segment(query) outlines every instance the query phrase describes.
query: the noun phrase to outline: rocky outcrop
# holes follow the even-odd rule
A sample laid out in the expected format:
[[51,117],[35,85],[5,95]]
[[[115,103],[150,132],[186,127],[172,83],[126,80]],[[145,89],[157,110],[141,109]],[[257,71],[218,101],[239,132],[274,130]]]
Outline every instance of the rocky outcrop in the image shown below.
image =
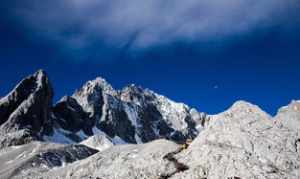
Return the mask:
[[50,170],[58,167],[62,167],[74,162],[88,157],[94,154],[99,151],[90,148],[83,145],[76,145],[78,144],[70,145],[56,144],[52,143],[30,142],[32,143],[14,147],[16,146],[9,147],[1,150],[0,161],[0,178],[31,178],[34,176],[39,175]]
[[46,173],[38,177],[47,178],[90,178],[97,179],[95,178],[116,179],[114,178],[123,179],[131,179],[135,178],[144,179],[157,179],[163,176],[167,176],[177,170],[175,166],[169,161],[164,158],[167,154],[177,150],[181,147],[180,146],[172,142],[164,140],[157,140],[146,144],[134,145],[121,145],[115,146],[109,149],[102,152],[96,154],[84,160],[66,166]]
[[300,101],[297,101],[293,100],[290,104],[279,109],[279,110],[276,116],[274,117],[276,125],[280,128],[284,128],[295,131],[296,132],[300,132]]
[[220,114],[212,116],[209,124],[198,136],[187,150],[177,155],[179,161],[189,166],[189,170],[182,173],[178,173],[174,178],[207,178],[211,179],[216,178],[234,178],[234,177],[246,179],[255,178],[284,178],[295,179],[300,177],[300,156],[297,149],[298,145],[299,134],[292,124],[300,120],[300,111],[298,111],[299,102],[294,102],[287,107],[280,110],[277,116],[273,118],[264,112],[256,106],[246,102],[240,101],[233,105],[230,109]]

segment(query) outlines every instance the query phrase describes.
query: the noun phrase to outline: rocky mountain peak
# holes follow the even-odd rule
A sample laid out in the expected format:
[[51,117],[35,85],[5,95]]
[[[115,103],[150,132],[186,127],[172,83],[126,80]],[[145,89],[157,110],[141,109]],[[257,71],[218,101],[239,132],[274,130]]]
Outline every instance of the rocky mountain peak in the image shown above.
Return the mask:
[[103,92],[109,94],[114,94],[116,93],[112,86],[103,78],[101,77],[97,77],[96,79],[86,82],[75,94],[77,93],[85,95],[87,95],[95,93]]
[[225,112],[235,115],[233,114],[238,114],[239,116],[244,115],[261,115],[267,118],[271,118],[271,116],[264,111],[258,106],[246,101],[240,100],[236,102]]
[[77,100],[77,101],[83,108],[86,112],[90,112],[93,116],[95,114],[97,115],[101,115],[102,107],[104,103],[104,95],[110,95],[114,96],[117,94],[110,84],[106,82],[106,80],[100,77],[98,77],[94,80],[92,80],[87,82],[78,90],[72,95],[73,98]]
[[247,112],[252,112],[253,110],[253,112],[257,111],[261,111],[261,110],[258,106],[251,103],[243,100],[238,100],[240,101],[236,101],[230,108],[231,111],[235,111],[239,110]]
[[[3,145],[1,146],[12,145],[15,143],[26,143],[23,137],[23,134],[27,136],[26,138],[39,138],[41,133],[45,131],[49,130],[50,121],[49,120],[50,108],[52,104],[52,99],[53,93],[51,85],[48,78],[46,74],[42,69],[33,74],[29,76],[24,79],[5,97],[0,100],[0,132],[4,134],[0,137],[0,141]],[[5,136],[10,135],[11,140],[5,139]],[[19,133],[22,129],[28,131]],[[18,134],[12,136],[12,133],[18,133]]]
[[32,75],[30,75],[24,79],[6,96],[4,98],[0,99],[0,120],[2,121],[0,124],[4,122],[9,116],[12,112],[16,110],[21,105],[25,105],[25,103],[40,97],[44,97],[48,100],[46,100],[47,105],[51,105],[52,99],[53,94],[52,87],[46,74],[43,70],[38,71]]

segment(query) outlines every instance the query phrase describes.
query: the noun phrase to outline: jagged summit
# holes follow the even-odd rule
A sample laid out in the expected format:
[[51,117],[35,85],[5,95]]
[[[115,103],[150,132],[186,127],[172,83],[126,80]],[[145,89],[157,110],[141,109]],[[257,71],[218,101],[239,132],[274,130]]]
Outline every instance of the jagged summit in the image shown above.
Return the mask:
[[92,80],[89,81],[84,84],[80,89],[75,92],[73,96],[77,96],[92,95],[96,93],[101,93],[102,91],[109,94],[114,95],[115,95],[116,91],[113,88],[104,78],[98,77],[96,79]]
[[[17,84],[15,88],[11,91],[10,90],[9,94],[4,97],[0,99],[0,101],[9,100],[13,100],[22,96],[23,98],[27,98],[30,94],[32,92],[36,91],[41,88],[47,88],[47,89],[52,96],[52,88],[46,73],[42,70],[38,70],[37,72],[32,75],[30,75],[22,80],[19,84]],[[25,89],[26,87],[26,91]]]
[[97,77],[96,79],[88,82],[85,84],[89,86],[89,85],[93,87],[93,86],[96,87],[101,87],[102,90],[108,93],[110,92],[114,92],[115,91],[111,85],[111,84],[108,83],[105,79],[101,77]]
[[53,93],[51,85],[48,78],[46,74],[42,69],[33,74],[29,76],[24,79],[5,97],[0,100],[0,133],[2,134],[0,137],[1,146],[7,146],[17,144],[22,144],[27,142],[35,138],[41,138],[42,133],[48,132],[50,124],[49,118],[50,112],[50,108],[52,104],[52,99]]
[[140,106],[145,105],[145,102],[149,103],[154,102],[157,98],[156,94],[152,91],[148,89],[145,89],[140,86],[139,86],[132,84],[130,85],[125,87],[121,90],[119,92],[121,100],[126,102],[133,103]]
[[1,99],[0,100],[0,119],[3,121],[9,117],[8,115],[12,113],[15,110],[21,105],[25,105],[26,102],[34,102],[31,100],[33,100],[40,97],[45,97],[48,99],[45,101],[47,105],[51,105],[52,101],[53,92],[52,87],[46,74],[43,70],[40,70],[35,73],[34,74],[29,76],[24,79],[6,96]]

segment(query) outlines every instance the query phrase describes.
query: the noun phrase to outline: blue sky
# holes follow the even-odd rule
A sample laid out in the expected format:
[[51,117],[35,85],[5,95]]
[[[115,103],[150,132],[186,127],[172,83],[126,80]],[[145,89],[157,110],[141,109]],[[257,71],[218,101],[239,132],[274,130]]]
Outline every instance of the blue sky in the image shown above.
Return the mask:
[[116,88],[121,88],[127,84],[134,83],[153,90],[174,100],[183,102],[202,111],[213,113],[221,112],[230,106],[235,101],[241,99],[249,101],[258,105],[271,114],[275,114],[279,107],[287,104],[291,99],[300,99],[300,13],[299,3],[293,0],[281,1],[277,0],[254,3],[248,0],[239,1],[233,0],[205,1],[187,0],[161,4],[161,1],[146,1],[142,3],[136,0],[131,0],[124,4],[119,0],[109,2],[93,0],[84,1],[80,0],[42,2],[34,0],[26,0],[21,2],[4,0],[0,2],[1,7],[0,26],[0,96],[4,96],[25,76],[32,73],[41,68],[46,70],[52,82],[55,93],[55,101],[66,94],[70,95],[86,81],[101,76],[105,78]]

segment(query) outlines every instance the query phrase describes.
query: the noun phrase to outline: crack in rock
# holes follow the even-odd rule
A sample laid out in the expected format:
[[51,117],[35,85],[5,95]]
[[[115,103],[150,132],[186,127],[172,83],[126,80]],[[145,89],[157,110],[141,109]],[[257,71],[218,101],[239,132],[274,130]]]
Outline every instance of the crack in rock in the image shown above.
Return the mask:
[[158,179],[167,179],[173,176],[177,173],[183,172],[189,169],[190,168],[186,165],[178,161],[175,157],[175,155],[179,153],[188,148],[190,142],[187,141],[187,142],[180,147],[180,148],[175,151],[169,153],[164,156],[163,159],[167,160],[172,163],[175,167],[176,170],[173,172],[161,175]]
[[300,142],[300,139],[297,139],[294,144],[295,148],[295,151],[298,152],[299,152],[299,148],[300,144],[299,146]]

